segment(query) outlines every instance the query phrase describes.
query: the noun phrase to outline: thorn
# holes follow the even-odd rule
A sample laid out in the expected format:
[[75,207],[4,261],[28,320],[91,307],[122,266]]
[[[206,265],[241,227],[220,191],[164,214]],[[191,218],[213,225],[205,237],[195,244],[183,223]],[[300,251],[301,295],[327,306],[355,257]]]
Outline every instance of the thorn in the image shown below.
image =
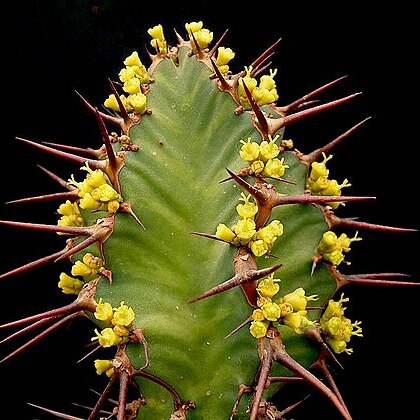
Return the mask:
[[91,157],[92,158],[98,158],[98,153],[96,150],[89,148],[85,148],[67,145],[56,143],[43,141],[42,144],[44,144],[59,149],[66,151],[78,153],[86,155]]
[[145,228],[145,227],[141,221],[137,216],[132,209],[131,204],[128,202],[124,202],[120,204],[119,211],[129,214],[144,230]]
[[[77,407],[83,408],[90,411],[94,408],[74,402],[71,403],[71,404]],[[100,410],[100,413],[103,414],[109,415],[108,419],[113,417],[111,416],[114,416],[114,413],[109,411],[104,410]]]
[[225,339],[228,339],[230,337],[242,328],[252,320],[251,317],[248,317],[247,319],[243,321],[233,330],[227,335],[223,338]]
[[342,218],[338,217],[332,213],[327,216],[333,227],[334,226],[341,226],[352,227],[358,229],[363,229],[376,231],[399,232],[417,232],[417,229],[406,228],[402,228],[384,225],[368,223],[355,220],[351,218]]
[[77,190],[76,189],[72,191],[55,193],[31,197],[27,197],[6,202],[5,204],[23,204],[36,202],[40,202],[57,200],[61,201],[62,200],[75,200],[79,198]]
[[354,94],[320,105],[291,114],[284,117],[275,119],[271,119],[270,133],[275,133],[281,128],[289,125],[299,121],[310,116],[316,115],[324,111],[333,109],[335,107],[348,102],[362,94],[359,92]]
[[345,132],[324,146],[315,150],[304,157],[304,160],[311,163],[317,160],[321,157],[323,153],[327,153],[334,147],[349,136],[369,120],[372,118],[368,117],[356,124]]
[[90,351],[84,356],[75,363],[80,363],[86,359],[98,350],[102,348],[99,344],[98,346],[94,348],[94,349]]
[[233,179],[250,194],[251,194],[256,201],[259,206],[263,206],[267,200],[265,196],[260,189],[258,189],[254,186],[250,184],[244,179],[233,172],[227,168],[226,169],[227,171],[231,177]]
[[[101,117],[105,120],[118,126],[121,127],[121,119],[104,113],[100,112]],[[96,114],[97,110],[97,109],[90,104],[79,92],[75,91],[75,92],[79,97],[82,101],[84,105],[88,108],[88,110],[95,114]]]
[[269,376],[267,380],[266,387],[267,389],[272,383],[283,382],[301,382],[304,380],[300,377],[292,376],[283,376],[275,377]]
[[296,109],[297,110],[302,110],[307,108],[311,106],[321,102],[320,100],[310,100],[312,101],[307,101],[299,105]]
[[196,54],[199,55],[201,55],[201,50],[199,45],[192,31],[189,34],[192,39],[197,52]]
[[36,165],[44,172],[61,186],[71,191],[72,190],[76,187],[73,186],[68,184],[69,183],[52,172],[48,170],[40,165]]
[[[49,334],[57,329],[64,324],[80,315],[77,311],[76,313],[72,313],[61,319],[56,322],[41,333],[11,353],[7,356],[0,360],[0,365],[28,348],[35,343],[40,341]],[[5,324],[0,327],[1,329],[3,327],[8,324]]]
[[271,267],[258,270],[249,270],[242,274],[237,274],[230,279],[210,289],[204,293],[193,299],[188,302],[190,303],[194,303],[198,301],[223,292],[240,285],[246,283],[263,278],[276,271],[284,264],[277,264]]
[[145,362],[143,366],[138,369],[139,371],[145,369],[149,366],[150,362],[150,358],[148,344],[146,339],[143,333],[143,330],[136,328],[133,332],[133,334],[136,338],[137,342],[142,344],[144,351]]
[[222,86],[222,89],[223,91],[230,90],[230,87],[223,75],[220,71],[216,64],[212,58],[210,58],[210,61],[212,65],[218,79]]
[[286,408],[279,413],[280,417],[279,417],[280,419],[284,418],[284,415],[290,412],[294,409],[296,408],[309,398],[312,395],[310,394],[309,394],[303,398],[295,403]]
[[81,251],[93,244],[101,239],[99,234],[92,234],[92,235],[67,251],[55,259],[54,262],[57,262],[69,258],[80,251]]
[[38,409],[54,416],[58,418],[69,420],[84,420],[84,419],[77,417],[69,415],[56,411],[37,405],[33,404],[28,402],[27,404]]
[[[130,121],[130,118],[126,110],[118,92],[114,84],[111,79],[108,78],[108,80],[111,90],[115,97],[117,101],[120,111],[120,113],[125,123],[126,122]],[[94,113],[98,112],[96,109]]]
[[21,141],[41,150],[49,153],[56,157],[60,157],[79,164],[86,164],[87,161],[92,169],[104,169],[105,162],[97,160],[92,159],[88,159],[74,154],[63,151],[38,143],[25,139],[18,137],[15,138],[20,141]]
[[349,76],[345,75],[343,76],[338,78],[312,91],[286,106],[282,107],[281,108],[282,111],[288,113],[295,110],[300,106],[306,102],[313,99],[315,97],[322,92],[330,88],[335,85],[339,82],[348,77]]
[[245,393],[249,393],[253,392],[251,387],[244,384],[240,384],[236,399],[232,408],[229,420],[233,420],[236,419],[237,410],[240,402],[242,398]]
[[98,110],[97,108],[96,111],[96,115],[100,131],[103,141],[108,159],[109,166],[113,173],[117,173],[117,164],[116,155],[110,140],[109,138],[109,134],[106,127],[103,119]]
[[[263,63],[252,69],[252,70],[250,73],[251,76],[255,78],[262,73],[272,65],[272,61],[269,61],[267,64],[263,65]],[[275,54],[273,53],[268,56],[267,55],[267,60],[273,56]]]
[[228,32],[228,30],[227,28],[224,32],[212,48],[209,52],[208,54],[209,58],[212,58],[223,41],[225,37]]
[[13,226],[21,228],[48,232],[63,233],[80,236],[92,236],[92,231],[91,227],[85,227],[65,226],[51,225],[45,224],[29,223],[13,221],[0,220],[0,225]]
[[272,53],[277,47],[281,40],[281,38],[280,38],[276,41],[269,47],[256,59],[251,63],[250,67],[255,68],[268,59],[268,57],[270,57]]
[[[273,345],[277,345],[273,352],[273,359],[288,369],[296,375],[302,377],[302,379],[326,396],[334,405],[346,420],[351,420],[351,417],[334,392],[314,375],[296,361],[285,351],[284,346],[279,340],[273,340]],[[279,338],[279,332],[275,333],[277,338]],[[274,341],[278,341],[275,344]]]
[[45,318],[38,321],[29,326],[25,327],[18,331],[8,336],[2,340],[0,341],[0,345],[12,340],[24,334],[55,320],[58,317],[48,317],[50,318]]
[[62,250],[58,252],[52,254],[26,264],[17,268],[11,270],[1,275],[0,276],[0,280],[2,280],[11,276],[23,273],[32,269],[43,265],[53,261],[67,250],[67,247]]
[[268,132],[268,124],[266,119],[263,113],[253,97],[251,93],[246,85],[246,84],[242,79],[242,85],[246,94],[247,98],[256,117],[258,122],[259,127],[261,130],[264,138],[267,136]]
[[223,240],[212,234],[208,234],[199,232],[192,231],[194,232],[190,232],[190,234],[207,238],[219,241],[226,243],[227,242]]
[[375,200],[377,197],[361,196],[321,196],[305,194],[301,195],[279,195],[277,194],[274,198],[273,203],[273,207],[278,205],[289,204],[324,204],[332,202],[353,202],[371,200]]
[[87,420],[96,420],[98,415],[100,412],[103,405],[111,391],[117,379],[117,375],[114,374],[110,379],[104,390],[100,396],[89,416]]

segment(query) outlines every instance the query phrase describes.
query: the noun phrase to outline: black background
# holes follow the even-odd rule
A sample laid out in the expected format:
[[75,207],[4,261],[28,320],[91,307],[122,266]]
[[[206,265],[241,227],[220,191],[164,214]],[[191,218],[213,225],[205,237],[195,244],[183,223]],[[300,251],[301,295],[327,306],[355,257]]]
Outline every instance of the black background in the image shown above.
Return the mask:
[[[147,28],[162,22],[169,43],[176,43],[172,28],[183,34],[185,22],[200,20],[219,37],[225,29],[229,30],[224,44],[237,52],[230,68],[238,72],[278,38],[283,38],[272,61],[278,72],[276,79],[281,103],[285,104],[320,85],[342,75],[350,76],[320,99],[327,100],[360,91],[364,94],[346,105],[288,128],[287,133],[301,150],[307,152],[322,145],[367,116],[373,119],[334,151],[331,173],[339,180],[348,177],[353,186],[344,193],[377,196],[377,201],[346,205],[338,214],[371,222],[418,228],[417,188],[418,142],[417,114],[418,68],[415,62],[418,49],[413,6],[408,2],[367,8],[363,2],[311,2],[310,6],[297,1],[253,4],[201,1],[164,4],[160,1],[25,1],[15,5],[2,17],[2,103],[1,202],[61,189],[38,169],[38,163],[65,178],[75,171],[75,165],[54,159],[17,141],[15,137],[97,147],[101,144],[95,119],[86,112],[73,91],[78,91],[98,107],[109,92],[107,78],[116,76],[123,59],[136,48],[145,63],[148,59],[144,47],[149,41]],[[339,357],[345,370],[337,372],[337,381],[355,419],[416,418],[418,389],[418,350],[416,343],[419,328],[418,311],[419,289],[352,286],[345,290],[352,302],[347,316],[363,321],[364,339],[353,339],[354,355]],[[88,321],[78,320],[0,367],[0,418],[46,419],[51,417],[25,405],[30,402],[82,416],[87,414],[69,403],[93,404],[96,397],[89,389],[102,390],[105,382],[94,373],[92,360],[76,363],[87,351],[85,347],[92,335],[92,326]],[[342,268],[346,272],[403,271],[418,280],[418,233],[361,232],[364,241],[355,244],[350,255],[352,266]],[[68,264],[58,263],[0,282],[1,309],[0,320],[5,322],[68,303],[70,298],[59,293],[56,286],[58,273]],[[62,248],[63,241],[57,235],[20,231],[2,226],[0,230],[1,273]],[[0,204],[0,219],[56,224],[56,202],[17,206]],[[334,419],[339,417],[324,398],[313,395],[292,417],[297,418]],[[6,355],[24,341],[18,340],[13,344],[0,346],[0,355]]]

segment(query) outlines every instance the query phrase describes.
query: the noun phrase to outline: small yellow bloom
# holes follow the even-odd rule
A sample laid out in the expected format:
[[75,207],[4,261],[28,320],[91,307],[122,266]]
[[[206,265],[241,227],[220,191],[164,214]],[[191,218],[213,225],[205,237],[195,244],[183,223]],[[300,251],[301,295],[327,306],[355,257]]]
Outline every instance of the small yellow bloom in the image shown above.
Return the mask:
[[114,111],[119,112],[120,110],[120,108],[115,95],[114,94],[110,94],[106,100],[104,101],[104,105],[105,107]]
[[305,329],[314,324],[306,316],[308,311],[304,310],[303,311],[299,311],[287,314],[282,318],[285,325],[289,326],[291,328],[298,334],[303,334],[305,331]]
[[103,321],[107,323],[111,322],[111,320],[113,316],[113,309],[110,303],[106,302],[102,302],[104,301],[101,297],[99,301],[96,305],[94,315],[96,319]]
[[245,194],[241,192],[241,196],[239,200],[245,202],[240,204],[236,205],[236,210],[240,217],[244,219],[248,218],[252,219],[258,211],[258,207],[255,203],[251,201],[252,199],[251,195],[245,196]]
[[108,202],[107,207],[108,212],[112,213],[116,213],[118,210],[120,206],[119,201],[117,200],[112,200]]
[[203,25],[203,23],[202,21],[194,22],[195,21],[188,23],[185,24],[185,29],[186,29],[188,33],[194,33],[202,29]]
[[275,321],[280,317],[281,313],[281,309],[278,304],[274,303],[275,302],[271,302],[266,304],[261,308],[263,312],[265,318],[270,321]]
[[120,344],[122,340],[122,338],[115,333],[112,328],[108,327],[104,328],[101,332],[97,332],[99,331],[95,329],[95,332],[96,336],[92,338],[92,341],[97,339],[100,345],[101,346],[105,348]]
[[277,157],[280,151],[278,146],[275,142],[279,136],[278,135],[273,139],[272,140],[270,135],[270,140],[269,142],[265,141],[265,140],[261,142],[259,146],[260,154],[260,159],[264,161]]
[[124,64],[127,66],[136,66],[140,67],[144,64],[142,64],[137,51],[133,51],[131,55],[127,57],[124,61]]
[[258,159],[260,151],[259,145],[257,142],[253,142],[251,138],[248,138],[246,143],[242,140],[241,139],[240,143],[244,144],[242,145],[239,153],[242,159],[248,162],[253,162],[253,161]]
[[258,284],[257,290],[261,296],[272,298],[279,291],[280,287],[278,283],[281,279],[274,279],[274,273],[273,273],[268,276],[260,281]]
[[71,274],[74,276],[80,276],[84,277],[89,276],[94,273],[94,270],[79,260],[76,260],[72,266],[71,270]]
[[102,203],[99,201],[93,199],[90,193],[85,193],[81,199],[80,198],[79,204],[80,208],[87,210],[97,210],[101,207]]
[[251,316],[252,320],[257,321],[264,321],[265,319],[265,317],[262,309],[254,309]]
[[165,39],[164,38],[163,28],[161,24],[159,24],[147,30],[148,34],[153,38],[161,40]]
[[94,189],[91,193],[92,198],[95,200],[103,202],[107,202],[113,200],[122,201],[122,198],[112,186],[108,184],[103,184],[98,187]]
[[257,303],[258,307],[262,308],[265,304],[270,303],[272,301],[271,298],[263,296],[260,295],[257,300]]
[[253,220],[249,218],[247,219],[241,219],[234,225],[233,230],[240,239],[244,241],[248,241],[253,237],[256,232],[255,230],[256,226],[254,220]]
[[114,370],[113,361],[111,360],[96,359],[94,362],[95,369],[97,374],[100,375],[104,373],[109,377],[113,376]]
[[347,344],[346,342],[342,340],[338,340],[331,337],[327,337],[326,340],[327,343],[332,349],[335,353],[339,354],[343,352],[347,352],[345,353],[350,354],[354,351],[351,349],[347,349]]
[[250,166],[250,174],[252,174],[259,175],[263,173],[264,169],[265,166],[263,161],[259,160],[256,160],[252,162]]
[[301,286],[294,291],[283,296],[282,301],[283,302],[291,304],[295,312],[296,311],[302,311],[306,309],[308,301],[313,301],[318,299],[318,295],[313,295],[307,296],[305,291]]
[[268,89],[266,90],[270,91],[276,88],[276,84],[274,80],[274,76],[275,77],[277,73],[277,69],[270,69],[270,74],[261,76],[259,84],[259,87],[263,89]]
[[341,296],[339,300],[337,301],[330,299],[328,302],[327,308],[325,310],[321,318],[321,325],[325,322],[327,322],[330,318],[335,317],[342,317],[346,308],[342,306],[344,302],[345,303],[349,301],[349,298],[345,298],[343,293]]
[[103,266],[103,262],[101,258],[97,257],[92,254],[88,252],[82,258],[83,263],[93,270],[98,270]]
[[66,202],[60,205],[58,209],[57,210],[58,214],[66,216],[70,216],[76,214],[80,214],[80,212],[78,208],[77,203],[73,203],[69,200],[66,200]]
[[115,325],[113,328],[114,332],[119,336],[123,338],[125,338],[129,335],[130,331],[127,327],[120,325]]
[[218,54],[216,60],[216,64],[219,69],[222,74],[228,73],[229,69],[228,63],[234,58],[235,54],[231,48],[219,47],[218,50]]
[[312,162],[311,166],[310,179],[310,180],[314,182],[315,181],[319,178],[322,177],[328,177],[329,173],[329,171],[326,167],[326,163],[331,159],[332,159],[333,155],[329,155],[328,158],[325,153],[322,153],[324,158],[322,162]]
[[99,187],[99,186],[107,183],[107,179],[105,174],[102,170],[98,169],[92,170],[89,165],[89,162],[86,162],[84,166],[80,168],[88,173],[84,181],[84,183],[93,189]]
[[146,110],[147,97],[141,92],[137,92],[139,93],[133,94],[131,95],[127,98],[129,103],[133,109],[134,112],[138,114],[143,114]]
[[67,275],[66,273],[62,272],[59,277],[58,287],[61,288],[63,293],[66,294],[71,294],[78,295],[80,292],[84,284],[84,282],[79,279],[77,279]]
[[119,78],[121,82],[126,82],[134,78],[135,78],[136,74],[134,71],[133,67],[130,67],[130,66],[120,70],[119,74]]
[[258,257],[259,257],[267,253],[269,249],[269,248],[268,244],[261,239],[257,239],[257,240],[251,242],[250,248],[254,255]]
[[219,223],[216,229],[216,231],[215,236],[220,239],[224,241],[229,243],[233,241],[236,235],[235,234],[231,229],[224,224],[223,223]]
[[113,317],[111,321],[113,325],[118,325],[127,327],[131,325],[135,318],[135,314],[132,308],[124,304],[124,302],[121,302],[119,307],[114,309],[114,313]]
[[263,172],[263,176],[265,176],[270,177],[275,179],[279,179],[284,175],[285,171],[290,166],[284,164],[284,158],[279,159],[277,158],[272,158],[274,159],[269,159],[266,163]]
[[253,321],[250,326],[250,333],[256,338],[261,338],[265,336],[268,328],[268,324],[267,322],[257,321]]
[[123,90],[129,94],[131,95],[140,92],[140,80],[136,77],[134,77],[124,82],[123,86]]

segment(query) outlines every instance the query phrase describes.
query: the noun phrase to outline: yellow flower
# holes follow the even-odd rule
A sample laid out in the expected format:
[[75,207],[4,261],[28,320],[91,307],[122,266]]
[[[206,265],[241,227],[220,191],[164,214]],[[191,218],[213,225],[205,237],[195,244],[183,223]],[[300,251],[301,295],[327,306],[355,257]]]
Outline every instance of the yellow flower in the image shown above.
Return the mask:
[[233,230],[240,239],[245,241],[249,241],[253,236],[256,232],[255,230],[256,226],[254,220],[247,218],[249,219],[242,219],[240,220],[234,225]]
[[241,196],[239,200],[245,202],[240,204],[236,205],[236,210],[240,217],[244,219],[248,218],[252,219],[258,211],[258,208],[256,204],[250,201],[252,199],[251,195],[245,196],[245,194],[241,192]]
[[93,199],[90,193],[87,193],[83,195],[84,196],[80,199],[79,204],[80,208],[87,210],[97,210],[101,207],[102,203],[98,201]]
[[133,109],[134,112],[138,114],[143,114],[146,110],[146,104],[147,100],[146,96],[142,92],[138,92],[138,93],[130,95],[129,94],[128,101],[129,103]]
[[260,154],[260,159],[264,161],[277,157],[280,151],[278,146],[275,142],[279,136],[277,135],[273,140],[270,135],[270,140],[269,142],[265,141],[265,140],[261,142],[259,146]]
[[124,326],[127,327],[131,325],[135,318],[135,314],[132,308],[124,304],[124,302],[121,302],[119,307],[114,309],[114,314],[111,323],[114,325]]
[[280,179],[284,174],[286,169],[290,167],[289,166],[284,164],[284,158],[279,159],[277,158],[272,158],[274,159],[269,159],[266,163],[263,171],[263,175],[266,176],[276,179]]
[[106,348],[111,346],[120,344],[122,340],[122,338],[115,333],[112,328],[108,327],[104,329],[99,333],[95,328],[95,332],[96,336],[92,338],[92,341],[97,339],[100,345],[101,346]]
[[258,175],[262,174],[262,173],[264,169],[264,162],[260,160],[256,160],[252,162],[250,166],[250,174],[254,174]]
[[77,279],[67,275],[66,273],[62,272],[59,277],[58,287],[61,288],[63,293],[66,294],[71,294],[78,295],[80,292],[84,284],[84,282],[79,279]]
[[131,55],[127,57],[124,61],[124,64],[127,66],[136,66],[140,67],[144,64],[142,64],[137,51],[133,51]]
[[346,308],[342,306],[344,302],[345,303],[349,301],[349,298],[345,298],[343,293],[341,296],[339,300],[337,301],[330,299],[328,302],[327,308],[325,310],[321,318],[321,325],[326,322],[333,317],[342,317]]
[[216,65],[219,67],[227,65],[230,61],[234,58],[235,54],[231,48],[219,47],[217,51],[218,52],[216,60]]
[[193,33],[198,31],[202,29],[203,25],[203,23],[202,21],[194,22],[195,21],[188,23],[185,24],[185,29],[186,29],[188,33]]
[[83,277],[88,276],[94,273],[94,270],[93,270],[81,261],[77,259],[72,266],[71,270],[71,274],[74,276],[81,276]]
[[301,286],[292,292],[287,294],[282,298],[282,302],[291,304],[294,311],[302,311],[306,309],[308,301],[313,301],[318,299],[318,296],[316,295],[305,296],[306,292]]
[[250,248],[254,255],[258,257],[259,257],[267,253],[269,249],[269,247],[267,243],[260,239],[258,239],[256,240],[251,242]]
[[270,74],[261,76],[259,84],[259,87],[263,89],[268,89],[266,90],[270,91],[276,88],[276,84],[274,80],[274,77],[277,73],[277,69],[270,69]]
[[[92,170],[90,167],[88,162],[86,162],[84,166],[80,168],[88,173],[84,181],[85,184],[92,189],[96,188],[103,184],[107,183],[106,175],[105,174],[102,170],[98,169]],[[87,191],[90,192],[92,191]]]
[[113,361],[111,360],[96,359],[94,362],[95,369],[97,374],[100,375],[104,373],[109,377],[113,376],[114,370]]
[[122,201],[122,198],[112,186],[108,184],[103,184],[98,187],[94,189],[91,193],[92,198],[95,200],[103,202],[107,202],[113,200]]
[[252,320],[257,321],[264,321],[265,319],[265,317],[262,309],[254,309],[252,314],[251,316]]
[[126,82],[132,79],[136,76],[136,72],[135,74],[133,67],[128,66],[128,67],[121,69],[119,73],[119,78],[121,82]]
[[329,171],[326,167],[326,163],[331,159],[332,159],[333,155],[331,155],[327,157],[325,153],[323,151],[323,158],[324,158],[322,162],[312,162],[311,166],[311,170],[309,179],[314,182],[315,181],[319,178],[322,177],[328,177],[329,173]]
[[267,322],[257,321],[253,321],[250,326],[250,333],[256,338],[261,338],[265,336],[268,328],[268,324]]
[[96,305],[94,315],[96,319],[103,321],[107,323],[111,322],[111,320],[113,316],[113,309],[110,303],[106,302],[102,302],[104,301],[101,297],[99,301]]
[[307,311],[303,310],[301,311],[294,312],[286,315],[282,318],[285,325],[289,326],[291,328],[298,334],[303,334],[305,331],[305,329],[314,324],[306,317]]
[[159,24],[147,30],[148,34],[153,38],[157,39],[162,40],[164,39],[163,28],[161,24]]
[[119,112],[120,110],[120,108],[115,95],[114,94],[110,94],[106,100],[104,101],[104,105],[105,107],[114,111]]
[[263,304],[262,310],[265,318],[270,321],[275,321],[280,317],[281,313],[281,309],[278,304],[274,303],[275,302],[271,302],[264,305]]
[[90,268],[94,270],[98,270],[103,266],[103,262],[101,258],[97,257],[92,254],[88,252],[82,258],[83,263],[87,265]]
[[140,80],[136,77],[134,77],[124,82],[123,86],[123,90],[129,94],[131,95],[140,92]]
[[268,276],[260,281],[258,285],[257,290],[261,296],[272,298],[279,291],[280,287],[278,283],[281,279],[274,279],[274,273],[273,273]]
[[223,223],[219,223],[216,229],[216,233],[215,236],[220,239],[229,243],[233,241],[235,237],[236,236],[234,232],[224,224]]
[[260,151],[259,144],[250,140],[253,140],[249,137],[245,143],[242,139],[240,142],[244,145],[242,145],[239,153],[242,159],[249,162],[253,162],[254,160],[258,159]]

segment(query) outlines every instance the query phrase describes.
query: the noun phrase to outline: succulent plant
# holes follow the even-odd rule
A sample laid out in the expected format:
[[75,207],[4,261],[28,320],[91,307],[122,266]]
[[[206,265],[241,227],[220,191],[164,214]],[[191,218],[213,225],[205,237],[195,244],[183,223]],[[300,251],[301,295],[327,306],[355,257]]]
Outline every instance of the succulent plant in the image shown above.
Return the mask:
[[[278,40],[235,74],[229,67],[236,53],[225,44],[225,33],[216,35],[200,21],[191,21],[171,37],[160,24],[150,28],[149,64],[136,50],[125,56],[118,73],[109,79],[109,91],[100,105],[90,104],[80,92],[79,99],[97,122],[102,143],[95,149],[17,138],[24,144],[75,164],[74,171],[65,180],[43,166],[42,171],[63,188],[62,192],[17,199],[12,204],[57,201],[55,224],[1,220],[1,226],[29,229],[60,236],[62,248],[47,256],[27,262],[0,275],[1,281],[54,262],[67,263],[67,267],[55,275],[58,288],[70,299],[64,306],[1,324],[2,345],[33,335],[4,357],[2,364],[77,318],[87,318],[92,324],[90,367],[109,379],[87,418],[97,419],[112,390],[119,389],[113,413],[116,419],[217,419],[240,418],[263,419],[286,418],[301,400],[280,409],[276,402],[286,383],[307,383],[318,396],[328,399],[343,419],[352,418],[329,369],[340,364],[339,358],[352,353],[352,343],[362,336],[363,323],[349,318],[345,309],[352,304],[342,289],[346,285],[419,286],[403,273],[349,273],[342,269],[352,261],[349,253],[369,230],[408,234],[415,229],[380,225],[339,215],[343,206],[375,199],[371,196],[345,195],[350,180],[335,180],[332,161],[335,148],[368,121],[367,117],[312,152],[304,151],[305,145],[288,137],[286,127],[352,101],[358,93],[320,104],[317,97],[343,80],[343,76],[318,88],[287,105],[280,105],[276,78],[278,69],[270,68],[270,58],[277,48]],[[46,408],[38,408],[63,418],[77,418]]]

